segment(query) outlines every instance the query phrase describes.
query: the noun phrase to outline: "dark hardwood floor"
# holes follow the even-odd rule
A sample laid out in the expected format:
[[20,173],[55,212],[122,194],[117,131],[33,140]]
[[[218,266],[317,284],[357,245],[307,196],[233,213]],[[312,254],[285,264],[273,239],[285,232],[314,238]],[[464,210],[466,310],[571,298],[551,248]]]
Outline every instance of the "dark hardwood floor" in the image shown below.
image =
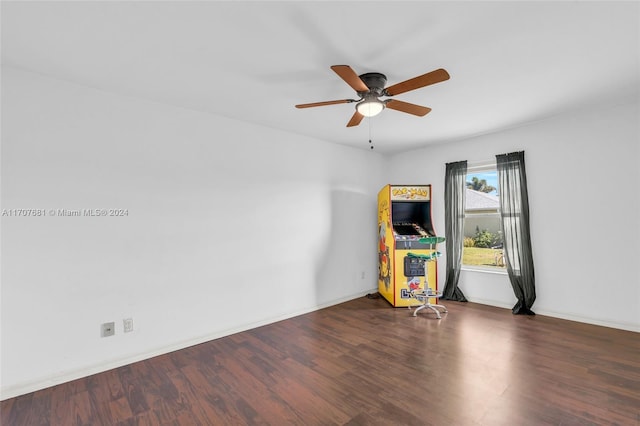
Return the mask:
[[471,303],[444,302],[450,310],[441,320],[421,311],[415,319],[406,308],[392,308],[385,300],[362,298],[349,302],[26,395],[1,402],[1,425],[414,425],[640,425],[640,334],[541,316],[514,316],[508,310]]

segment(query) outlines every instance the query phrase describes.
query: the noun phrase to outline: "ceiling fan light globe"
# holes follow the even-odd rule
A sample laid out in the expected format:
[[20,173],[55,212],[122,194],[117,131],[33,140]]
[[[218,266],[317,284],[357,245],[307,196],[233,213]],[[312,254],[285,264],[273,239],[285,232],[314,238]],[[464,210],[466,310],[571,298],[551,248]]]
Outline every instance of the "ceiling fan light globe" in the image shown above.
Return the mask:
[[366,100],[357,104],[356,108],[359,113],[366,117],[372,117],[380,113],[384,108],[384,104],[378,100]]

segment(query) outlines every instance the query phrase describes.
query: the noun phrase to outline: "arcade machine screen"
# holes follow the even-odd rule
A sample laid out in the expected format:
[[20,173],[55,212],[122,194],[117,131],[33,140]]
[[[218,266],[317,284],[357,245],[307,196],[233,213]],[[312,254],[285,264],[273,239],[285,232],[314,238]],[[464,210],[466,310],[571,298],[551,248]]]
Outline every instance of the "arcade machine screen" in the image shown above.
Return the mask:
[[430,215],[430,202],[406,202],[394,201],[392,204],[392,225],[395,239],[397,243],[401,243],[399,248],[422,248],[423,245],[417,241],[421,238],[435,235],[432,225]]

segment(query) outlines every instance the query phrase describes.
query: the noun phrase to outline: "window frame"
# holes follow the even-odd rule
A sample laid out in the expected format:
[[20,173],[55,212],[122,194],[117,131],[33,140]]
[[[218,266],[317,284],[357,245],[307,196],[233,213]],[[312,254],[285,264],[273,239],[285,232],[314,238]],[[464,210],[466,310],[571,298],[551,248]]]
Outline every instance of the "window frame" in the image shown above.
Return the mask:
[[[468,265],[463,263],[464,257],[464,251],[465,247],[463,245],[463,252],[461,260],[461,270],[496,274],[503,275],[507,275],[506,267],[474,265]],[[497,164],[495,160],[487,160],[485,161],[468,164],[465,179],[465,185],[468,180],[467,176],[474,174],[490,171],[495,171],[497,174]],[[483,215],[488,216],[497,216],[500,221],[500,210],[499,206],[497,213],[468,213],[465,205],[465,215],[464,213],[465,225],[468,217],[478,217]]]

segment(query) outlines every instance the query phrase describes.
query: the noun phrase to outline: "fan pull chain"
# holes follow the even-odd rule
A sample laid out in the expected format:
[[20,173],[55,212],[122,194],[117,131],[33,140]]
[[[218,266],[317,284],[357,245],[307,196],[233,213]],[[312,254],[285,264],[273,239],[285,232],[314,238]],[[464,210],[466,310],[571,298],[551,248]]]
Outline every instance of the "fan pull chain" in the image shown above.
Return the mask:
[[371,130],[371,126],[372,118],[370,117],[368,118],[369,134],[369,139],[370,149],[373,150],[374,148],[373,144],[372,146]]

